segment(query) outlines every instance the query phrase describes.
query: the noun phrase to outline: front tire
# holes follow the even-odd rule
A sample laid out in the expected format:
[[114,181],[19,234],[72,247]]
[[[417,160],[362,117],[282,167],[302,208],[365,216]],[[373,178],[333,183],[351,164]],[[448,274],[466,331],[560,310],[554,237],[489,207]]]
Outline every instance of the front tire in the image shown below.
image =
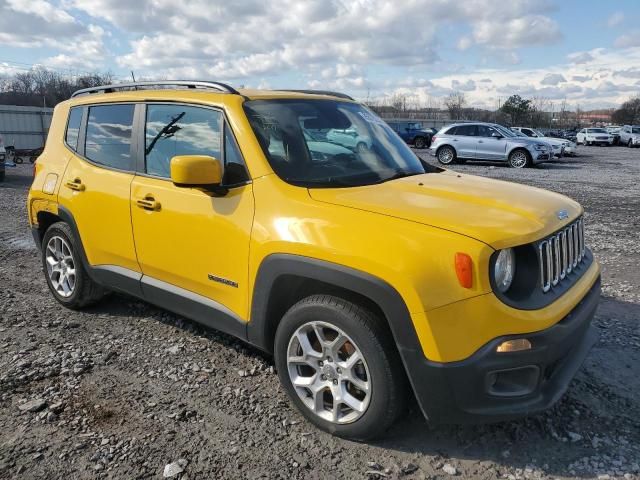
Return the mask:
[[628,148],[633,148],[633,144],[632,139],[629,139],[628,144],[627,143]]
[[508,158],[508,162],[511,168],[524,168],[530,165],[532,161],[531,156],[527,150],[517,149],[510,153]]
[[437,151],[437,158],[440,163],[444,165],[450,165],[456,161],[456,153],[453,147],[446,145],[442,147]]
[[390,334],[382,319],[360,306],[338,297],[329,295],[313,295],[302,300],[291,307],[281,320],[276,333],[274,349],[275,362],[280,380],[291,401],[307,419],[321,429],[334,435],[359,441],[370,439],[384,433],[403,412],[406,399],[406,381],[402,365]]
[[427,145],[426,139],[422,137],[417,137],[414,141],[414,145],[416,149],[422,149],[426,148],[426,143]]
[[80,309],[91,305],[99,301],[104,295],[105,291],[88,276],[81,261],[77,242],[68,224],[64,222],[56,222],[47,229],[42,242],[42,262],[46,280],[50,290],[58,302],[70,309]]

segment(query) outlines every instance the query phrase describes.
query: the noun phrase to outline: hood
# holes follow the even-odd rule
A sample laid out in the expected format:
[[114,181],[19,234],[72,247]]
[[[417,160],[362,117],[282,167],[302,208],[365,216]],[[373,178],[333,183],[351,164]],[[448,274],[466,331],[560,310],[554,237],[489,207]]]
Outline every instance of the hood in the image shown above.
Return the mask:
[[[397,179],[379,184],[359,187],[327,189],[309,189],[310,196],[315,200],[394,217],[459,233],[481,241],[497,249],[532,242],[552,233],[573,220],[582,213],[581,205],[564,196],[544,190],[486,178],[445,171],[441,173],[425,174]],[[569,217],[559,221],[557,213],[564,209]]]

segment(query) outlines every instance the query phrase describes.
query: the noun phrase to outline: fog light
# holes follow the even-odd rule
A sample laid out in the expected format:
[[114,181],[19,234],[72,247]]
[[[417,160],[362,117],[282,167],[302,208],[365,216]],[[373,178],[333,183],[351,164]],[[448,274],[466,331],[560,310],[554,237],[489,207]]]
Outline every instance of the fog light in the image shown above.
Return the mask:
[[498,353],[511,352],[527,350],[531,349],[531,342],[526,339],[518,339],[506,341],[502,343],[498,346],[496,350]]

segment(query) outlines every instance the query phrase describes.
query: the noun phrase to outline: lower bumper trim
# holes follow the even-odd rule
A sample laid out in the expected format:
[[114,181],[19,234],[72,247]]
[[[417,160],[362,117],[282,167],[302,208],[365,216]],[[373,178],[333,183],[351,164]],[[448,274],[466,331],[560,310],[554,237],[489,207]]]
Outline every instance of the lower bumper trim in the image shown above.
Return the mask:
[[[424,358],[421,352],[401,351],[419,404],[428,420],[433,423],[477,423],[501,421],[521,417],[547,409],[557,402],[565,392],[598,337],[595,329],[591,324],[600,296],[600,279],[598,279],[581,301],[566,317],[548,329],[527,334],[512,335],[496,338],[484,346],[469,358],[459,362],[443,363],[432,362]],[[530,350],[505,353],[496,353],[496,347],[505,340],[527,338],[533,346]]]

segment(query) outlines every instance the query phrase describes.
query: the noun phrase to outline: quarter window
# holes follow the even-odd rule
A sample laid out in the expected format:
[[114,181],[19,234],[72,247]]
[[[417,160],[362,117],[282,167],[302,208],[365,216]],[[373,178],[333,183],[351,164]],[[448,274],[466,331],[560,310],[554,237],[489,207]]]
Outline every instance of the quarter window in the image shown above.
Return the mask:
[[82,117],[82,111],[83,111],[81,107],[75,107],[70,110],[65,140],[68,146],[77,151],[79,134]]
[[99,164],[118,169],[125,170],[131,170],[131,144],[134,104],[123,104],[121,105],[109,105],[93,106],[89,108],[89,116],[87,126],[85,146],[85,156],[90,160]]

